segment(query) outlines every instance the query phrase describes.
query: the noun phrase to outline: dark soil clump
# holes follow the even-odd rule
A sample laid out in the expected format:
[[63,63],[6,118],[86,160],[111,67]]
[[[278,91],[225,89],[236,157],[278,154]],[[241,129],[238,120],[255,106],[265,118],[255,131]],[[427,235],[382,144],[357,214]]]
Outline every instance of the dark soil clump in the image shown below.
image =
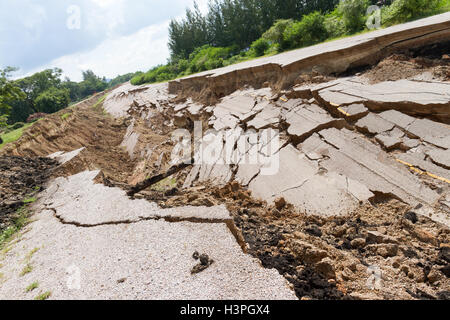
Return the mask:
[[8,224],[11,215],[19,208],[25,204],[33,194],[42,189],[44,185],[58,164],[56,161],[48,158],[26,158],[14,156],[0,156],[0,231]]

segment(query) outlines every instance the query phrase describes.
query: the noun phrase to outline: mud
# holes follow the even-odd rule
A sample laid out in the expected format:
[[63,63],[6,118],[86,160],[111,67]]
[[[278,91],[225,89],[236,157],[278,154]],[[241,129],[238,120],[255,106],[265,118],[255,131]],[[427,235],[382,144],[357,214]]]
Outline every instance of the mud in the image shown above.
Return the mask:
[[370,83],[376,83],[384,81],[393,81],[403,79],[415,79],[431,81],[450,81],[450,42],[444,42],[425,47],[403,51],[393,54],[379,62],[377,65],[365,71],[360,74],[365,78],[369,79]]
[[54,171],[57,165],[56,161],[46,158],[27,158],[11,156],[0,156],[0,230],[2,230],[7,226],[17,210],[26,203],[31,202],[35,194],[44,187],[45,183]]

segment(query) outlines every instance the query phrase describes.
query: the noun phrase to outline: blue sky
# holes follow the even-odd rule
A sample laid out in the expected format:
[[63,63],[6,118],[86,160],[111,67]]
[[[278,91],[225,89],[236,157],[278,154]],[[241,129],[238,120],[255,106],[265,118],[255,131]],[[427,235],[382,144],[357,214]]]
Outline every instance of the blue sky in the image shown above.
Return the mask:
[[[23,76],[47,68],[58,67],[63,69],[65,75],[76,81],[81,80],[81,71],[91,69],[97,74],[111,78],[117,75],[140,70],[145,71],[155,65],[166,62],[169,52],[167,45],[168,35],[167,29],[170,19],[182,17],[187,7],[193,7],[193,0],[27,0],[0,0],[0,67],[13,66],[20,68],[15,77]],[[202,11],[206,10],[208,0],[196,0]]]

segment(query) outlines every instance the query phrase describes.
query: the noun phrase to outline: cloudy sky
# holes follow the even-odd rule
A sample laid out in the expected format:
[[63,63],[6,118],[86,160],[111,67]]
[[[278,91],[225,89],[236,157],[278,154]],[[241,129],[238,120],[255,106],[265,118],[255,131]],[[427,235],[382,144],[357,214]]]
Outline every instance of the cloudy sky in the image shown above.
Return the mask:
[[[81,70],[92,69],[96,74],[110,78],[118,75],[140,70],[145,71],[158,64],[165,63],[170,54],[167,46],[168,34],[168,25],[171,19],[183,17],[186,8],[193,7],[193,0],[26,0],[0,0],[0,67],[13,66],[20,68],[15,78],[48,68],[58,67],[63,69],[65,75],[76,81],[81,80]],[[200,8],[205,12],[208,0],[196,0]]]

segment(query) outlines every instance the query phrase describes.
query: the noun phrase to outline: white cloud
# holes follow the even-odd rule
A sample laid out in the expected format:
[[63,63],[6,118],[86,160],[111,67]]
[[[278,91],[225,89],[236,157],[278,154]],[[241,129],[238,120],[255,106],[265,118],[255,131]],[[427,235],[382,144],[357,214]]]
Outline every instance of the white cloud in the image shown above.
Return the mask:
[[[139,71],[145,71],[158,64],[165,63],[169,56],[168,41],[168,25],[171,18],[184,18],[184,8],[193,7],[194,0],[174,0],[169,4],[167,0],[141,0],[134,2],[122,0],[80,0],[79,4],[81,11],[82,21],[81,30],[54,29],[53,26],[66,25],[67,14],[64,3],[78,3],[70,0],[63,0],[52,6],[43,0],[46,5],[30,7],[25,11],[33,19],[23,16],[18,21],[27,21],[29,25],[25,26],[25,33],[32,33],[25,37],[23,33],[13,34],[4,41],[0,38],[0,45],[10,50],[8,56],[4,56],[0,49],[0,65],[12,65],[21,67],[22,72],[15,77],[27,76],[44,69],[56,67],[63,69],[64,75],[76,81],[81,80],[81,71],[91,69],[98,75],[113,79],[116,75]],[[200,10],[206,14],[208,0],[197,0]],[[10,32],[8,22],[0,20],[0,30],[7,27]],[[17,4],[18,9],[24,4],[32,0],[20,0],[21,5]],[[20,38],[26,40],[16,44],[14,40]],[[0,11],[0,17],[9,17]],[[16,16],[11,18],[11,22],[17,21]],[[63,11],[63,15],[58,14]]]
[[167,45],[168,31],[167,33],[169,21],[165,23],[144,28],[133,34],[128,36],[117,37],[113,39],[108,39],[91,51],[78,53],[64,56],[54,60],[48,64],[30,72],[30,74],[46,68],[50,68],[57,67],[63,69],[64,75],[75,81],[80,81],[82,76],[81,71],[91,69],[98,75],[105,76],[108,78],[112,78],[118,75],[140,70],[145,71],[158,64],[165,63],[169,53]]

